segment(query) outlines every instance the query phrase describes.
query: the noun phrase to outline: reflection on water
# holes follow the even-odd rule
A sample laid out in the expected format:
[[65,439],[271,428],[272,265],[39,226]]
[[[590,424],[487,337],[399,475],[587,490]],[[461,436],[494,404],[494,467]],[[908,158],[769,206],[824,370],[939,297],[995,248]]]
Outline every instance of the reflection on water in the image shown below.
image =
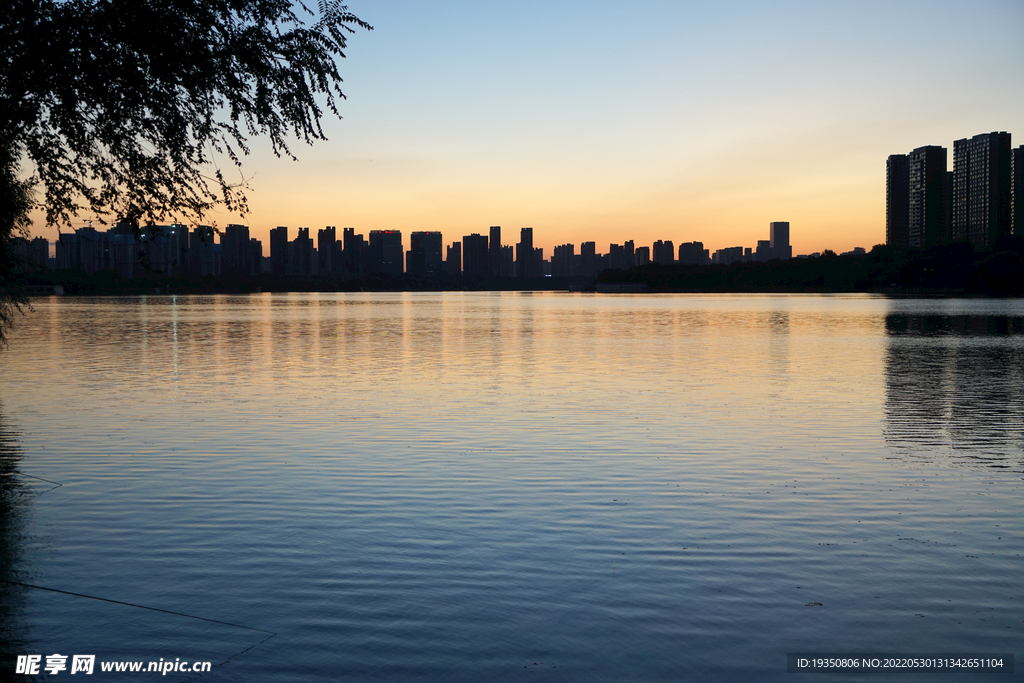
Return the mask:
[[884,436],[900,457],[917,462],[943,458],[959,465],[1024,470],[1024,318],[1006,315],[909,314],[901,311],[886,316],[885,324],[888,340],[886,355],[886,410]]
[[[21,471],[4,500],[3,574],[31,577],[26,583],[175,612],[161,612],[34,589],[14,596],[13,638],[29,638],[32,653],[89,652],[108,659],[193,658],[218,662],[207,681],[318,683],[325,680],[442,681],[788,681],[786,651],[1008,651],[1020,644],[1024,523],[1021,469],[1021,303],[1010,301],[912,302],[870,296],[604,295],[452,292],[41,299],[0,356],[0,398],[20,434],[3,466]],[[64,483],[43,496],[28,495],[30,475]],[[181,616],[201,617],[277,633],[268,641],[254,631]]]

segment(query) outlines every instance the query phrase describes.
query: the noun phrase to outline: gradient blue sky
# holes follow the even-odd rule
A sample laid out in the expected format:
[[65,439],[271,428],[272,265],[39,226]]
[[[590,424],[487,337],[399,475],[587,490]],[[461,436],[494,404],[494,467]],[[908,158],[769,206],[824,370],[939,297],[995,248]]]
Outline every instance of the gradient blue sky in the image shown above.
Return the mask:
[[[503,3],[349,0],[349,8],[376,29],[353,36],[342,68],[348,100],[342,103],[343,120],[326,121],[327,142],[295,146],[299,162],[276,158],[257,140],[243,170],[251,180],[249,226],[264,241],[273,226],[352,227],[363,233],[378,229],[421,230],[441,230],[447,243],[501,224],[505,243],[517,242],[519,227],[530,226],[548,258],[555,244],[594,240],[602,253],[610,242],[701,241],[712,250],[767,239],[769,221],[790,220],[795,253],[868,247],[884,241],[884,168],[887,155],[995,130],[1010,131],[1016,147],[1024,143],[1024,3],[1020,0],[961,2],[636,2],[625,5],[601,0]],[[225,213],[215,217],[220,226],[238,219]]]

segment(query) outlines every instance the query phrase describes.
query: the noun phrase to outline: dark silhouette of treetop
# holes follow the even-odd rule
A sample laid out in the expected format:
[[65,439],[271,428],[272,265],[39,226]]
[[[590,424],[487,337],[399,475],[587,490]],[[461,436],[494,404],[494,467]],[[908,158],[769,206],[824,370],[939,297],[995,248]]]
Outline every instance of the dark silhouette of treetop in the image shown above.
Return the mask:
[[44,190],[40,197],[49,224],[65,221],[84,210],[100,217],[114,215],[143,223],[199,217],[218,204],[243,215],[247,210],[243,184],[217,166],[218,162],[239,165],[253,137],[267,137],[275,154],[290,156],[289,137],[308,143],[325,138],[320,122],[325,113],[338,115],[337,100],[344,98],[337,59],[345,56],[346,37],[357,28],[372,29],[335,0],[320,0],[315,8],[288,0],[8,0],[1,11],[3,63],[0,72],[0,162],[20,167]]
[[289,137],[308,143],[326,138],[320,123],[326,112],[339,117],[337,101],[344,98],[337,59],[345,57],[346,37],[358,28],[373,29],[335,0],[320,0],[315,8],[290,0],[6,0],[0,4],[0,347],[16,312],[28,302],[18,291],[12,240],[16,234],[27,235],[30,210],[44,208],[48,225],[66,222],[85,210],[97,218],[124,218],[136,225],[197,220],[217,205],[244,216],[247,209],[243,176],[225,172],[219,164],[240,166],[253,137],[267,137],[275,154],[292,157]]

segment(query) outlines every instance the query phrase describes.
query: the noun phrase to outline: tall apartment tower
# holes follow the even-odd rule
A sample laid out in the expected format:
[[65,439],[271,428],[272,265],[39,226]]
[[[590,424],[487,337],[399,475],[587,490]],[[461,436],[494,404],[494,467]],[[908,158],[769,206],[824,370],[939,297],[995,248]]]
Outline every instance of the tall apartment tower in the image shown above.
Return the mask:
[[693,242],[681,243],[678,248],[678,262],[685,264],[698,265],[705,263],[705,250],[702,242],[695,241]]
[[392,276],[401,276],[404,270],[403,266],[404,256],[401,231],[395,230],[374,230],[369,232],[368,259],[368,271]]
[[347,277],[361,277],[365,271],[367,245],[362,234],[355,234],[353,227],[344,227],[343,232],[342,248],[343,254],[343,271]]
[[449,275],[454,276],[461,276],[462,272],[462,263],[461,242],[452,242],[454,243],[446,248],[445,272]]
[[565,244],[554,247],[554,251],[551,259],[552,275],[556,277],[568,277],[574,275],[575,246],[572,244]]
[[910,246],[909,235],[909,160],[906,154],[895,154],[888,157],[886,164],[886,244],[895,247],[905,248]]
[[486,276],[488,272],[489,253],[487,236],[474,233],[463,237],[462,244],[462,251],[463,275],[470,277],[479,277]]
[[652,259],[655,263],[662,264],[672,264],[675,260],[674,246],[671,240],[664,241],[658,240],[653,244],[652,253]]
[[443,262],[442,256],[443,246],[442,233],[437,231],[417,231],[411,233],[410,244],[410,249],[406,254],[406,273],[425,277],[435,277],[441,274]]
[[1013,206],[1012,210],[1013,234],[1018,237],[1024,238],[1024,145],[1012,150],[1012,188]]
[[581,277],[595,277],[598,273],[598,268],[596,246],[596,242],[590,241],[581,243],[580,248],[580,257],[576,268],[574,274]]
[[322,276],[334,274],[338,269],[338,265],[335,260],[336,253],[336,226],[327,226],[323,229],[318,230],[317,237],[318,274]]
[[502,245],[500,255],[500,269],[499,273],[500,277],[509,278],[514,277],[515,266],[514,259],[514,247],[511,245]]
[[517,277],[535,277],[539,274],[536,273],[533,240],[533,231],[532,227],[525,227],[521,229],[521,239],[517,246]]
[[501,226],[490,226],[489,233],[489,255],[488,259],[489,271],[489,275],[494,276],[502,276],[501,269],[502,254],[501,231]]
[[290,244],[289,257],[289,274],[306,277],[314,274],[315,254],[314,243],[310,236],[308,227],[299,227],[298,234]]
[[772,258],[777,258],[783,260],[787,260],[792,258],[792,247],[790,244],[790,226],[789,222],[770,222],[770,248]]
[[1010,234],[1012,228],[1011,135],[1006,132],[992,132],[954,141],[953,199],[952,220],[952,238],[957,241],[967,240],[977,247],[991,248],[999,236]]
[[908,246],[918,248],[925,248],[951,242],[948,205],[949,201],[946,185],[947,150],[939,146],[924,146],[913,150],[908,156],[908,216],[907,220]]
[[249,231],[248,226],[237,224],[228,224],[221,239],[222,249],[222,267],[224,273],[233,276],[252,275],[252,261]]
[[289,257],[289,251],[288,228],[285,226],[279,226],[270,230],[270,248],[271,270],[272,274],[278,276],[283,276],[288,273]]

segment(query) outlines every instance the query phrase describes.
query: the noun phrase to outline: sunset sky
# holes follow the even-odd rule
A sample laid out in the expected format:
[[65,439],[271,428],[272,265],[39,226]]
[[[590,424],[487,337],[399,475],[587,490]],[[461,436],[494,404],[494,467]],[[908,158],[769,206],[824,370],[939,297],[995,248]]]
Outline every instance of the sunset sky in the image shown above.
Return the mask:
[[[348,100],[340,104],[344,119],[325,122],[329,140],[311,147],[295,144],[298,162],[273,157],[264,141],[254,141],[243,171],[250,180],[250,215],[243,221],[226,214],[213,217],[220,225],[247,221],[269,255],[268,232],[274,226],[322,228],[397,229],[404,233],[439,229],[448,243],[501,224],[506,245],[517,242],[520,227],[530,226],[547,259],[555,245],[593,240],[602,254],[610,242],[701,241],[712,250],[767,240],[769,221],[790,221],[794,253],[867,247],[884,241],[885,157],[931,143],[951,148],[953,140],[995,130],[1011,132],[1015,147],[1024,142],[1024,2],[1013,0],[962,2],[694,2],[642,0],[624,5],[603,0],[504,3],[349,0],[349,8],[375,28],[354,36],[341,66]],[[37,221],[35,232],[56,240],[57,232]]]

